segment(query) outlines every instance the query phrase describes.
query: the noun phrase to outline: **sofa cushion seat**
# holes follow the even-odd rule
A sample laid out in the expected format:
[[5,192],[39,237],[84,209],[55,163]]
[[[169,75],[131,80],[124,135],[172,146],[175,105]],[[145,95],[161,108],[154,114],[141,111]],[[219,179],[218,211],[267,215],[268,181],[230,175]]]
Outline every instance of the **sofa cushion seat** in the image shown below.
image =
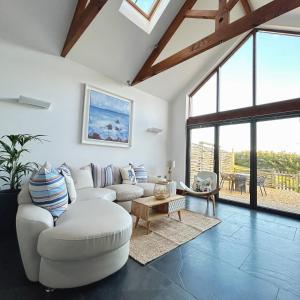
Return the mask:
[[62,261],[83,260],[89,258],[95,257],[101,254],[112,250],[117,249],[125,244],[130,240],[132,229],[132,220],[129,214],[121,207],[115,203],[102,200],[96,199],[88,201],[78,201],[72,205],[70,205],[68,210],[58,219],[55,227],[43,231],[38,238],[38,253],[43,257],[51,260]]
[[83,188],[85,189],[81,189],[77,190],[77,199],[80,201],[84,201],[94,199],[101,199],[109,201],[113,201],[116,200],[116,192],[110,189],[104,188]]
[[154,183],[150,183],[146,182],[144,183],[138,183],[137,186],[142,187],[144,191],[143,196],[146,197],[153,196],[155,184]]
[[116,199],[119,201],[128,201],[136,199],[142,197],[144,192],[143,188],[140,187],[136,185],[126,184],[116,184],[118,185],[113,185],[106,187],[109,189],[111,189],[115,191],[116,193]]

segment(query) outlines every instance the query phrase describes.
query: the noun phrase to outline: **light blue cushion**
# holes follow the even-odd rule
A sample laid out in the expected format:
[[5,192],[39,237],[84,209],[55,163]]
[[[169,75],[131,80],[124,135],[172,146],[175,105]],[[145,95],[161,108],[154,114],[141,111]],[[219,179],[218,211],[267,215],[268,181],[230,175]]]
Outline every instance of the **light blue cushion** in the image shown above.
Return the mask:
[[40,170],[31,177],[29,183],[29,191],[31,195],[33,203],[38,206],[47,209],[51,213],[53,217],[58,217],[65,212],[68,206],[68,194],[66,185],[65,180],[63,176],[59,174],[57,170],[51,168],[51,166],[49,163],[45,163],[45,165],[40,168]]
[[135,173],[136,179],[138,183],[144,183],[148,181],[148,173],[145,168],[143,164],[138,166],[135,166],[131,164],[131,166],[132,166]]

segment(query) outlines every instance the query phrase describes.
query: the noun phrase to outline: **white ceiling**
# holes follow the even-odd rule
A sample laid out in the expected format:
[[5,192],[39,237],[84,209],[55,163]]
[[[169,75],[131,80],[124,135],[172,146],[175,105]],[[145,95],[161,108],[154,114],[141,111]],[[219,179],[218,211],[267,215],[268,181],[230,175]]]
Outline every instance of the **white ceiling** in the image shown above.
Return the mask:
[[[150,35],[146,33],[135,25],[119,12],[122,0],[109,0],[104,7],[73,48],[66,59],[71,59],[124,83],[133,79],[173,19],[185,0],[171,0],[163,14]],[[58,56],[61,50],[73,15],[77,0],[0,0],[0,37],[21,45]],[[204,75],[228,50],[232,48],[240,37],[239,37],[210,50],[141,83],[135,87],[166,100],[172,100],[193,81],[201,79]],[[184,21],[157,61],[161,60],[214,31],[214,22],[210,20],[201,20],[189,19]],[[300,8],[267,23],[273,27],[283,26],[291,29],[300,27]],[[218,0],[198,0],[195,9],[216,9]],[[244,13],[239,3],[234,9],[231,16],[232,22]],[[258,8],[272,0],[250,0],[254,8]]]
[[73,16],[77,0],[0,0],[0,37],[16,44],[51,54],[59,55],[65,40],[71,20]]
[[[170,23],[177,13],[184,1],[180,0],[171,0],[166,10],[150,35],[146,33],[118,12],[122,0],[115,0],[108,3],[74,47],[68,56],[71,59],[104,73],[114,79],[123,82],[132,81]],[[139,84],[136,87],[161,98],[171,101],[197,77],[200,79],[208,69],[234,45],[239,38],[230,41],[212,49]],[[179,28],[157,60],[157,62],[163,59],[211,33],[214,31],[214,20],[186,19]],[[300,26],[299,16],[300,10],[296,13],[290,12],[291,17],[284,16],[271,23],[277,25]],[[217,9],[219,0],[198,0],[194,7],[196,9]],[[231,14],[232,22],[243,15],[242,5],[238,3]],[[250,0],[255,9],[271,1],[272,0]]]

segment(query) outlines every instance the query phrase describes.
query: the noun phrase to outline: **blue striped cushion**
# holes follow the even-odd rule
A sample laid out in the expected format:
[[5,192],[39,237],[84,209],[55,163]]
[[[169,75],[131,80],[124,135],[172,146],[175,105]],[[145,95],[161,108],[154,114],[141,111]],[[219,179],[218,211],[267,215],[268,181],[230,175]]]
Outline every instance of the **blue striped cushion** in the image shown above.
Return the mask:
[[52,169],[50,165],[46,163],[45,165],[40,168],[40,170],[31,177],[29,183],[29,191],[31,195],[33,203],[38,206],[47,209],[51,213],[53,217],[59,217],[63,213],[64,213],[68,206],[68,195],[65,181],[64,177],[57,172],[57,170]]
[[108,186],[113,185],[114,181],[113,174],[113,167],[112,165],[106,166],[108,167],[102,168],[102,167],[92,163],[91,165],[92,171],[93,180],[94,184],[94,187],[103,188],[106,186]]
[[138,183],[142,183],[147,182],[148,178],[148,173],[145,169],[144,165],[142,165],[136,166],[132,165],[133,169],[134,170],[136,179]]

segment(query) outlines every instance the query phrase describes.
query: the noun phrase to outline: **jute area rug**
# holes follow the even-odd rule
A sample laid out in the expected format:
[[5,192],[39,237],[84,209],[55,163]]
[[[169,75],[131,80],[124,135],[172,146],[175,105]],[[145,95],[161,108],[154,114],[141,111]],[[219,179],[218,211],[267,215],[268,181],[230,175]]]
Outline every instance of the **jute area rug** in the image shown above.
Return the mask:
[[[181,211],[182,220],[181,223],[178,219],[178,214],[176,213],[171,214],[170,217],[163,217],[152,222],[150,226],[150,232],[147,236],[146,223],[141,219],[137,228],[133,228],[133,232],[130,243],[130,256],[135,260],[144,265],[174,249],[180,245],[185,243],[193,239],[205,231],[213,227],[221,222],[219,219],[209,217],[193,212],[186,210]],[[132,216],[134,225],[135,222],[135,216]]]

